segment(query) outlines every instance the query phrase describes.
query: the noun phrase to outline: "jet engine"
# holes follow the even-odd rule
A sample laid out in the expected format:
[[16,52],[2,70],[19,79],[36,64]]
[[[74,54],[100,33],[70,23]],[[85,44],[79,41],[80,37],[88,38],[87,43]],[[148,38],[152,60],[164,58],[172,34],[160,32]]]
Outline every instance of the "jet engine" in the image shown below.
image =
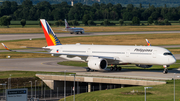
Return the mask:
[[146,68],[150,68],[154,65],[146,65],[136,64],[137,67]]
[[88,67],[91,69],[95,70],[99,70],[106,69],[108,64],[106,60],[102,58],[92,58],[90,59],[89,59],[88,63]]

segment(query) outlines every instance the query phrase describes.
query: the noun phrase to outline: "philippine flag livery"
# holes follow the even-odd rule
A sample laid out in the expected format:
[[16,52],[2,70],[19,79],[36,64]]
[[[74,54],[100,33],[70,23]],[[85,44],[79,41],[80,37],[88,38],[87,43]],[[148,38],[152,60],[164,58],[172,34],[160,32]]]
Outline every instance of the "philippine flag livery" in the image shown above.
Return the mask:
[[150,41],[149,43],[148,39],[146,39],[147,45],[150,46],[151,46]]
[[52,29],[51,28],[48,23],[45,19],[40,19],[40,20],[44,33],[48,46],[62,45],[61,44],[59,40],[56,36]]

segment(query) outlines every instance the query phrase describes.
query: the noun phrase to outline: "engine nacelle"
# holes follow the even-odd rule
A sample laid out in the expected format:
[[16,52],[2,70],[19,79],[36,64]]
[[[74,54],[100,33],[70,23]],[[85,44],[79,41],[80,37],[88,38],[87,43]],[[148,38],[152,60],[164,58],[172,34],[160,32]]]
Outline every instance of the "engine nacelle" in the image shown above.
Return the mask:
[[95,70],[99,70],[106,69],[108,64],[106,60],[102,58],[92,58],[90,59],[89,59],[88,63],[88,67],[91,69]]
[[150,68],[154,65],[146,65],[136,64],[137,67],[146,68]]

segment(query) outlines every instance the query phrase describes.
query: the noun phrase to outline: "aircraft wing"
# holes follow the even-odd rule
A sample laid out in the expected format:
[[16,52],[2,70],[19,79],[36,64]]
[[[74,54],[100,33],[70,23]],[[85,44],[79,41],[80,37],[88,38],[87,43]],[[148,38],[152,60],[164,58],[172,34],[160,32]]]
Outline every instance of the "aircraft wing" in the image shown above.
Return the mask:
[[[6,50],[13,52],[18,52],[31,53],[39,53],[46,54],[50,54],[52,53],[46,52],[37,52],[23,51],[18,51],[9,49],[4,43],[1,43]],[[39,49],[50,50],[50,49],[45,47],[41,48],[37,47],[29,47],[23,46],[23,48],[28,48]]]
[[[4,47],[6,50],[14,52],[18,52],[31,53],[35,53],[48,54],[62,55],[74,56],[85,57],[97,57],[111,60],[121,60],[117,57],[105,56],[91,55],[86,55],[78,54],[74,54],[60,53],[55,53],[43,52],[39,52],[25,51],[18,51],[9,49],[5,44],[1,43]],[[32,48],[41,49],[50,50],[50,49],[45,47],[41,48],[33,47],[29,47],[23,46],[26,48]]]

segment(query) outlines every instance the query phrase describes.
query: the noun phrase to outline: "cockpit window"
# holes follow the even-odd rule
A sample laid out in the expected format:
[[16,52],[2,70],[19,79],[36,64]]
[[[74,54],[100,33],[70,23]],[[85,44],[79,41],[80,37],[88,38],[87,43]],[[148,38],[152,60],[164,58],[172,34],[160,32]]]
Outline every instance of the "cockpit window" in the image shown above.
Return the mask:
[[165,52],[167,53],[164,53],[164,55],[173,55],[173,54],[169,52]]

